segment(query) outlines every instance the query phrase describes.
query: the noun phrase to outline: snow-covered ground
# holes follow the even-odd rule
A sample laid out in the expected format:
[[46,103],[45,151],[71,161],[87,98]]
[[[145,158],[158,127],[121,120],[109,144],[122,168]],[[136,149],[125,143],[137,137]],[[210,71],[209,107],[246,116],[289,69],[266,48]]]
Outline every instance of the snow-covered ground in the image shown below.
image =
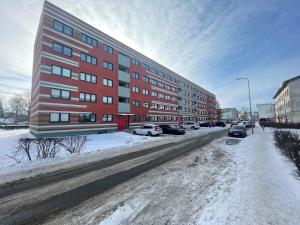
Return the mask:
[[169,162],[87,201],[79,206],[68,211],[63,212],[51,220],[48,224],[88,224],[111,225],[124,224],[182,225],[298,225],[300,220],[300,181],[293,172],[295,168],[290,162],[286,160],[274,146],[273,139],[273,129],[265,128],[264,133],[260,127],[255,127],[255,134],[244,139],[224,138],[219,139],[200,149],[180,159]]
[[5,182],[11,179],[15,179],[34,175],[40,172],[41,173],[61,168],[72,163],[85,163],[90,161],[97,160],[137,150],[137,148],[146,148],[165,143],[181,140],[190,137],[201,135],[224,128],[214,127],[216,128],[204,128],[194,131],[187,131],[186,135],[179,136],[171,135],[163,135],[156,137],[142,136],[124,132],[118,132],[102,134],[87,135],[87,142],[83,151],[79,154],[71,154],[65,151],[61,150],[53,160],[52,158],[35,160],[30,162],[26,159],[25,154],[22,162],[18,163],[10,157],[16,149],[18,142],[20,138],[32,137],[28,129],[6,130],[0,130],[0,183]]

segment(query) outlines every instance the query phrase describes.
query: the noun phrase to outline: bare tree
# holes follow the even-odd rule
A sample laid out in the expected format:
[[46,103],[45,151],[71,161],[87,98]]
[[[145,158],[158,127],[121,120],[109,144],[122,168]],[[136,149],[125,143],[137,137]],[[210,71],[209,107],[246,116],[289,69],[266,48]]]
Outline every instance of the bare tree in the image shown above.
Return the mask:
[[223,114],[223,110],[222,110],[218,101],[216,103],[217,119],[217,120],[221,120]]
[[22,138],[24,139],[19,139],[18,147],[17,147],[20,151],[24,151],[26,154],[28,159],[31,161],[32,159],[30,151],[32,143],[33,143],[33,139],[29,138]]
[[2,97],[0,95],[0,123],[5,123],[8,117],[7,115],[8,111],[7,107],[5,105]]
[[87,137],[85,136],[71,136],[69,137],[65,137],[60,143],[60,144],[64,149],[72,154],[73,153],[80,153],[82,151],[87,140]]
[[16,94],[10,98],[9,103],[10,109],[13,114],[15,117],[15,121],[17,122],[27,117],[28,116],[29,102],[29,98],[27,92],[23,94],[25,95],[17,94]]
[[0,96],[0,118],[4,118],[4,108],[2,99]]

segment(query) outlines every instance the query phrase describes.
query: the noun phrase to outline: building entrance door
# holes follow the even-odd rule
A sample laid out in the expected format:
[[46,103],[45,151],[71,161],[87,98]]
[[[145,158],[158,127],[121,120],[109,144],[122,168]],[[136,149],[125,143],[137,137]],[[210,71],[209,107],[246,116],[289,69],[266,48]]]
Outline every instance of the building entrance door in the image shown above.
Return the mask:
[[119,116],[118,119],[118,131],[123,131],[123,130],[128,128],[128,117],[126,116]]

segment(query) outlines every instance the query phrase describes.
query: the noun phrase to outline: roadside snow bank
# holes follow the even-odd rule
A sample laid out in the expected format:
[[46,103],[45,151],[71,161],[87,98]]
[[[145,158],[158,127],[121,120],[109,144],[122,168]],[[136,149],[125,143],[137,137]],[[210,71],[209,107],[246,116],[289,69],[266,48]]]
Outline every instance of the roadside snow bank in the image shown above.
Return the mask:
[[141,150],[147,148],[171,142],[183,140],[187,138],[194,137],[218,130],[225,129],[223,128],[216,127],[214,128],[203,128],[193,131],[187,131],[186,135],[179,136],[171,135],[163,135],[156,137],[133,135],[131,133],[123,132],[119,132],[100,134],[87,135],[87,142],[83,151],[78,154],[71,154],[66,151],[61,150],[56,156],[55,158],[42,159],[29,161],[25,158],[23,162],[18,164],[15,160],[9,157],[16,149],[19,138],[34,137],[30,134],[28,129],[12,130],[0,130],[0,182],[6,182],[12,179],[25,178],[23,177],[33,176],[39,173],[43,173],[60,169],[61,168],[82,164],[115,156],[133,151]]

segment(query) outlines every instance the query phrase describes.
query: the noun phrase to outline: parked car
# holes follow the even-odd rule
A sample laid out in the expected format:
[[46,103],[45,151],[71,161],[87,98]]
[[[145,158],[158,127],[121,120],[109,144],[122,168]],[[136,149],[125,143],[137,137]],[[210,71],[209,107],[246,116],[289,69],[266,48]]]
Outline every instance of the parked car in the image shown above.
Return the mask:
[[251,128],[252,126],[255,127],[255,122],[253,121],[246,121],[246,125],[245,123],[246,128]]
[[229,131],[228,134],[229,137],[241,137],[243,138],[247,136],[247,130],[244,126],[240,125],[233,125]]
[[233,125],[238,125],[240,123],[236,121],[235,121],[231,123],[230,127],[235,126]]
[[179,127],[180,126],[173,125],[169,125],[165,124],[163,125],[158,126],[162,129],[162,130],[164,134],[172,134],[181,135],[185,134],[185,130]]
[[200,125],[198,126],[203,127],[211,127],[212,126],[210,122],[202,122],[198,124]]
[[214,125],[221,127],[226,127],[226,124],[224,122],[218,121],[214,123],[216,124]]
[[200,128],[198,124],[195,122],[183,122],[183,125],[182,123],[181,128],[188,129],[196,130]]
[[158,136],[163,133],[161,128],[157,125],[153,124],[146,124],[142,126],[142,127],[134,129],[133,132],[133,134],[137,134],[151,136]]

